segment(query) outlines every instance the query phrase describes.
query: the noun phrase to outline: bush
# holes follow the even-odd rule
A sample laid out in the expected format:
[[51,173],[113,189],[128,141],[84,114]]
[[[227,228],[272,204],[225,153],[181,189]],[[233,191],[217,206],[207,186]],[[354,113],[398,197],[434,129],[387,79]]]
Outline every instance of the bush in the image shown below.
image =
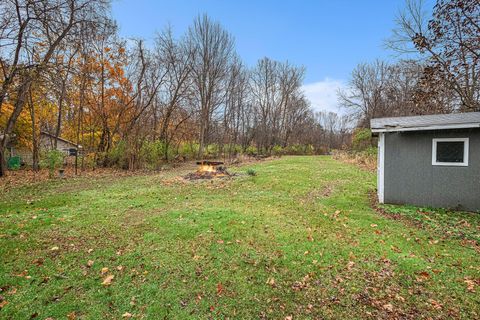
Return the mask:
[[49,178],[53,178],[56,169],[61,167],[62,166],[64,162],[65,154],[62,152],[58,150],[50,150],[43,153],[42,156],[41,162],[41,166],[48,168],[49,172]]
[[258,154],[258,149],[254,146],[249,146],[245,151],[246,154],[250,156],[254,156]]
[[251,176],[255,176],[257,175],[256,170],[255,170],[251,168],[249,168],[249,170],[248,168],[246,172],[247,174],[247,175]]
[[283,148],[279,145],[275,145],[272,149],[272,154],[276,156],[280,156],[280,155],[284,154],[284,152]]
[[363,151],[374,146],[374,139],[372,136],[371,130],[366,128],[359,128],[354,131],[352,138],[352,149],[355,151]]
[[[104,163],[108,166],[112,166],[125,169],[128,168],[127,149],[127,145],[125,141],[121,140],[112,148],[104,155],[105,159]],[[101,155],[99,153],[99,159],[101,159]]]
[[[164,158],[166,149],[166,145],[162,142],[157,140],[158,141],[145,141],[142,146],[140,152],[140,159],[145,165],[149,169],[159,169]],[[169,148],[168,153],[168,158],[171,159],[171,148]]]
[[178,154],[186,159],[195,159],[198,153],[199,149],[199,144],[197,143],[182,143],[179,148],[178,153]]

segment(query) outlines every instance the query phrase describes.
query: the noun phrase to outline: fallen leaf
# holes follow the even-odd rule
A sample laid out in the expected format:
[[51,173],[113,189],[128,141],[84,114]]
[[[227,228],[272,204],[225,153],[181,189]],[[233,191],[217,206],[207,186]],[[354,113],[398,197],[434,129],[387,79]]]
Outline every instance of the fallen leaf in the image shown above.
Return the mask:
[[432,306],[436,309],[438,310],[442,309],[442,306],[444,306],[435,300],[431,299],[429,301]]
[[117,266],[116,268],[118,271],[122,271],[124,268],[124,267],[120,265],[121,266]]
[[0,304],[0,309],[1,309],[7,305],[8,303],[8,301],[4,300],[5,301],[1,301]]
[[391,247],[392,250],[398,253],[399,253],[403,252],[397,247],[393,245]]
[[475,292],[475,283],[476,285],[475,281],[472,280],[468,278],[464,278],[464,284],[465,282],[467,286],[467,290],[470,292]]
[[388,311],[389,312],[393,312],[393,305],[389,303],[390,304],[386,304],[382,306],[383,308],[384,309]]
[[59,249],[59,247],[57,246],[52,247],[50,250],[53,251],[58,251]]
[[219,282],[217,285],[217,295],[221,295],[223,291],[223,287],[222,283]]
[[132,306],[136,305],[136,300],[135,296],[133,297],[132,297],[130,301],[130,305]]
[[86,267],[92,267],[94,263],[94,261],[92,260],[88,260],[86,265],[88,266]]
[[102,285],[107,286],[111,285],[112,282],[114,278],[114,275],[109,275],[105,278],[104,279],[102,283]]
[[38,266],[39,266],[43,265],[44,261],[44,259],[42,258],[38,258],[34,260],[33,259],[32,263]]
[[103,267],[101,270],[101,274],[104,274],[108,272],[109,270],[109,268],[107,267]]
[[132,316],[132,314],[128,312],[126,312],[121,316],[124,318],[131,318]]
[[373,228],[377,227],[379,225],[375,224],[371,224],[370,226]]
[[274,278],[273,277],[266,280],[268,281],[266,283],[273,287],[277,286],[276,285]]
[[73,312],[72,312],[68,314],[67,315],[67,319],[70,320],[75,320],[76,318],[76,314],[74,310]]
[[355,263],[356,262],[350,261],[347,263],[347,269],[350,270],[354,267]]
[[416,277],[416,281],[418,282],[422,282],[429,279],[430,278],[430,274],[428,272],[424,271],[421,272],[417,274],[419,275]]

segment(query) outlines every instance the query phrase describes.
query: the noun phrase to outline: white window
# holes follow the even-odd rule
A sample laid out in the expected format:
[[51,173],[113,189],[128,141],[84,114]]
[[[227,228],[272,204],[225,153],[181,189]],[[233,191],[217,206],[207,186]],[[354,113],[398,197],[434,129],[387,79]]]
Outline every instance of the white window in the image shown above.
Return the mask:
[[469,150],[469,138],[440,138],[438,139],[433,139],[432,150],[432,165],[445,166],[468,166]]

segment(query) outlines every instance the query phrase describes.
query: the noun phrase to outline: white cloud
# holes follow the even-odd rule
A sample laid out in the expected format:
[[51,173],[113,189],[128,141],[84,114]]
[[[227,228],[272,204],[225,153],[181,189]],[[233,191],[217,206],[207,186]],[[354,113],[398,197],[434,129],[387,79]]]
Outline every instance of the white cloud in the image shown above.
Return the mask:
[[302,88],[306,96],[310,102],[312,107],[316,111],[328,111],[335,112],[341,114],[344,112],[338,105],[337,96],[338,90],[347,88],[343,81],[329,78],[325,78],[324,80],[305,85],[304,84]]

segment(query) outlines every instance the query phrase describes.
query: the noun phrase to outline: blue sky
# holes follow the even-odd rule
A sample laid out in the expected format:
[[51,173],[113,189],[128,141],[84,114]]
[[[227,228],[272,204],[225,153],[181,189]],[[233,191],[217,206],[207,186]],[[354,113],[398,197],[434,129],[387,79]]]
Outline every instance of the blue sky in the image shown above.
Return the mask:
[[248,66],[254,66],[257,60],[265,56],[279,60],[287,60],[292,63],[306,66],[305,91],[315,109],[336,111],[336,91],[347,83],[351,71],[358,63],[372,61],[377,58],[392,59],[392,53],[383,47],[383,41],[388,38],[394,25],[395,16],[404,4],[405,0],[349,0],[288,1],[284,0],[240,0],[234,1],[222,0],[113,0],[113,15],[119,24],[121,36],[142,38],[150,42],[154,37],[156,31],[160,31],[169,23],[173,28],[175,35],[182,35],[197,15],[206,13],[213,19],[221,23],[235,38],[237,51]]

